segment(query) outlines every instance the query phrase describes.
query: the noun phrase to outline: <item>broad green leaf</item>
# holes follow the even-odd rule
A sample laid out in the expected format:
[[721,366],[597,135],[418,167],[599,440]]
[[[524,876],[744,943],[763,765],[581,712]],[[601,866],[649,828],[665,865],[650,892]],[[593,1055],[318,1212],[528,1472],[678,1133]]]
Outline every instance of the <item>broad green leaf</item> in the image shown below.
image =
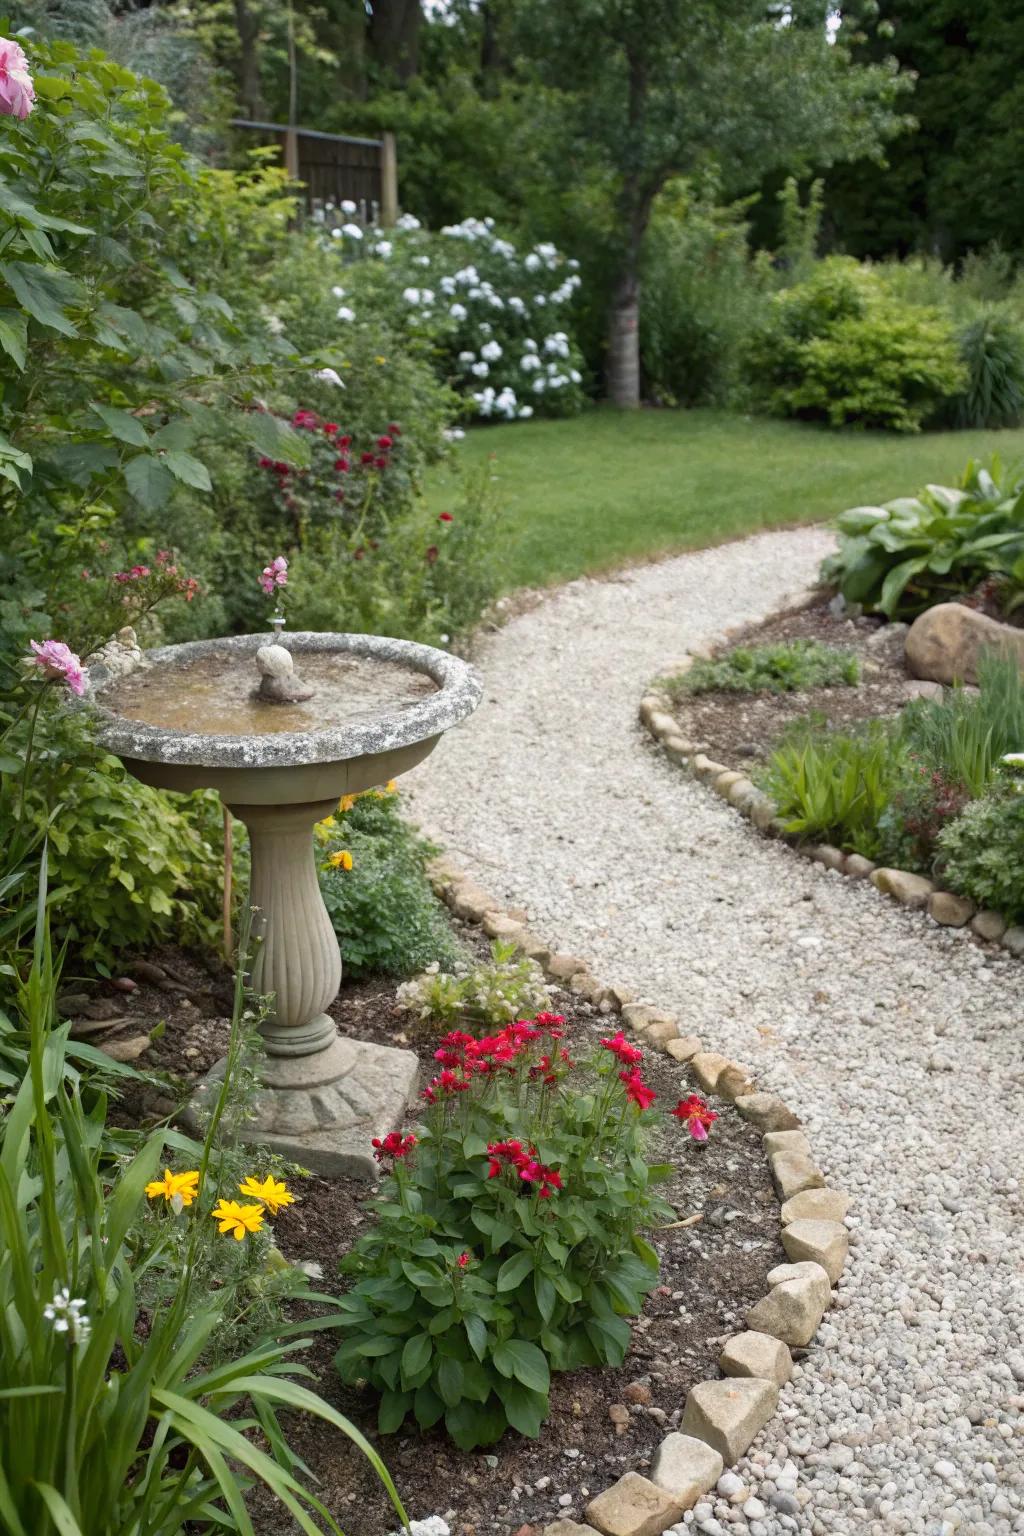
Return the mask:
[[163,461],[175,476],[178,479],[192,487],[207,492],[213,491],[208,469],[200,460],[185,452],[177,449],[171,449],[163,454]]
[[19,310],[6,308],[0,310],[0,346],[14,361],[20,369],[24,369],[26,359],[27,341],[27,317]]
[[551,1279],[541,1271],[536,1271],[535,1276],[535,1293],[539,1312],[544,1322],[550,1321],[556,1304],[557,1297],[555,1287]]
[[148,447],[149,435],[141,422],[124,410],[113,406],[97,402],[90,402],[90,409],[103,421],[115,438],[136,447]]
[[451,1358],[444,1358],[435,1373],[436,1388],[447,1407],[455,1407],[463,1397],[463,1366],[458,1360]]
[[487,1344],[487,1330],[486,1325],[482,1318],[475,1314],[468,1314],[463,1320],[466,1333],[470,1346],[479,1361],[483,1360],[486,1352]]
[[159,459],[149,454],[141,453],[128,460],[123,469],[124,478],[129,490],[147,511],[158,511],[168,500],[174,485],[174,477]]
[[381,1433],[395,1433],[400,1427],[413,1404],[413,1394],[409,1392],[396,1392],[387,1389],[382,1395],[378,1412],[378,1428]]
[[409,1379],[419,1374],[430,1360],[433,1348],[432,1339],[425,1333],[421,1332],[412,1336],[404,1346],[401,1359],[401,1371],[404,1379]]
[[514,1379],[495,1383],[494,1389],[502,1402],[510,1425],[520,1433],[531,1438],[537,1437],[548,1412],[548,1397],[544,1394],[533,1391]]
[[513,1377],[532,1390],[547,1394],[550,1383],[550,1372],[544,1353],[537,1345],[521,1339],[511,1339],[498,1345],[493,1352],[493,1362],[497,1370],[506,1377]]
[[70,337],[78,336],[78,329],[65,313],[65,306],[83,301],[84,293],[81,285],[60,270],[22,262],[8,261],[0,264],[0,275],[11,289],[21,306],[41,324]]
[[499,1270],[496,1281],[496,1288],[498,1292],[514,1290],[534,1268],[534,1258],[531,1251],[522,1250],[506,1261]]

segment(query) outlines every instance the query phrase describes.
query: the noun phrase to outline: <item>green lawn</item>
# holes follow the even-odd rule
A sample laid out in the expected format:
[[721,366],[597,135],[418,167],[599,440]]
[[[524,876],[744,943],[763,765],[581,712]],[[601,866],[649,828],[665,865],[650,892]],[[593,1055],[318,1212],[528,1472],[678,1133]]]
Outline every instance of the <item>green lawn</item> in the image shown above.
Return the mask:
[[[542,421],[470,431],[457,450],[464,468],[475,469],[491,457],[496,491],[511,528],[506,588],[555,582],[678,551],[706,546],[761,529],[829,519],[848,506],[908,494],[928,482],[952,482],[970,457],[999,453],[1005,462],[1024,457],[1024,431],[927,433],[909,437],[872,433],[842,432],[703,410],[620,413],[602,407],[567,421]],[[428,487],[429,500],[442,511],[455,494],[451,472],[437,473]]]

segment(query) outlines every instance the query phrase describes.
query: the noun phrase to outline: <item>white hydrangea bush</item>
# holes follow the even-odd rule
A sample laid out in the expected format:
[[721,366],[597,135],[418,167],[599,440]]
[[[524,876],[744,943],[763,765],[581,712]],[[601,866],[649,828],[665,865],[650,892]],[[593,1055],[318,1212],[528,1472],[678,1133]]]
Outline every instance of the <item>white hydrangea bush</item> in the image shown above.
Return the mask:
[[432,345],[451,384],[465,397],[474,417],[494,422],[511,422],[537,416],[563,416],[578,411],[584,402],[582,356],[572,334],[572,309],[579,285],[578,264],[546,242],[524,252],[495,233],[493,219],[470,219],[430,232],[412,215],[405,215],[387,232],[341,223],[325,232],[325,249],[338,265],[330,282],[339,324],[370,323],[383,313],[392,332]]

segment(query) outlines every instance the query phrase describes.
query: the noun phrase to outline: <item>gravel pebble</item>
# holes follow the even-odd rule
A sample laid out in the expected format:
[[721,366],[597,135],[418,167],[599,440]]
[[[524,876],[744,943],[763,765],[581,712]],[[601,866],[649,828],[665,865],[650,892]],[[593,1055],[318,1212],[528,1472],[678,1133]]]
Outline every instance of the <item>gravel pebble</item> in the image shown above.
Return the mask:
[[[480,643],[486,697],[472,720],[446,735],[432,759],[408,778],[412,811],[493,895],[528,912],[530,927],[558,949],[587,957],[593,972],[677,1013],[680,1029],[751,1066],[759,1086],[795,1107],[828,1181],[850,1194],[850,1257],[833,1310],[781,1396],[779,1409],[734,1471],[766,1507],[758,1522],[769,1535],[873,1536],[1024,1532],[1024,1469],[1018,1384],[1024,1374],[1024,1197],[1017,1177],[1024,1097],[1020,960],[980,949],[966,931],[943,928],[758,836],[728,805],[666,760],[636,723],[640,693],[665,663],[736,624],[765,616],[813,575],[832,542],[824,530],[808,529],[766,535],[561,589]],[[750,1530],[740,1509],[701,1503],[677,1530]],[[764,1470],[770,1463],[793,1468],[773,1495]],[[938,1052],[955,1070],[928,1070]]]

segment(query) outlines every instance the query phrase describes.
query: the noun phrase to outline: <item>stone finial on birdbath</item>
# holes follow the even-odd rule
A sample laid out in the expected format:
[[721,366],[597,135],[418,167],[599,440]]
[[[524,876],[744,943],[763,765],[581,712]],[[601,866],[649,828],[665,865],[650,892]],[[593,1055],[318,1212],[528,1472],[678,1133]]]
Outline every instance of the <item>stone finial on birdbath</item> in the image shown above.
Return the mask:
[[303,683],[296,670],[292,653],[283,645],[272,643],[258,649],[255,658],[261,674],[258,692],[260,698],[270,702],[292,703],[306,701],[312,697],[315,690]]

